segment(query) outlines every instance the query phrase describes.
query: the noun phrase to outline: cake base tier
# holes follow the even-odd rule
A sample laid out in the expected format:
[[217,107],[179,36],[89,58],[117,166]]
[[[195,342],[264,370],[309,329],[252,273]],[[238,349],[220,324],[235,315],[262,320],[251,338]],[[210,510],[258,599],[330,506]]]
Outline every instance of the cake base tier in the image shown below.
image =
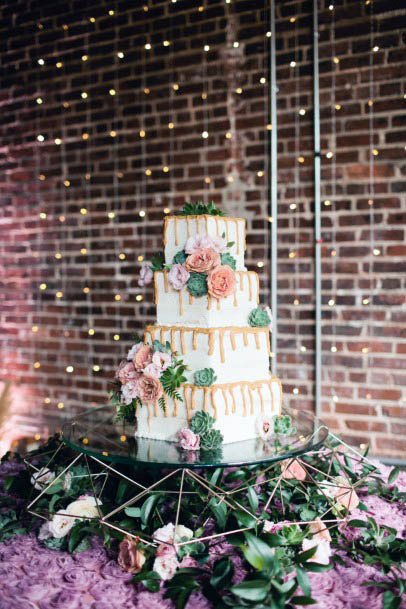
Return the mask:
[[161,410],[158,405],[147,404],[137,409],[137,417],[136,436],[175,442],[180,429],[188,426],[193,415],[200,410],[206,411],[214,417],[215,421],[214,427],[222,433],[225,444],[254,438],[258,436],[258,422],[262,416],[270,417],[281,412],[282,400],[282,389],[280,380],[275,376],[261,381],[242,381],[234,383],[216,384],[209,387],[204,387],[188,384],[183,385],[180,390],[183,401],[173,400],[167,397],[165,411]]

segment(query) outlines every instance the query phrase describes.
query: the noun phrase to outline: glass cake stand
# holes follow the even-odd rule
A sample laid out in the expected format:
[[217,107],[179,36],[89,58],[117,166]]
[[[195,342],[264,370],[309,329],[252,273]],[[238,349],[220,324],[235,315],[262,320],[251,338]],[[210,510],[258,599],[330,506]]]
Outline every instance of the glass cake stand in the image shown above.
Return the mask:
[[62,439],[73,450],[108,463],[119,463],[135,467],[145,466],[170,469],[175,468],[200,469],[248,465],[265,464],[298,457],[309,451],[318,449],[328,437],[328,428],[309,413],[292,409],[284,408],[281,414],[288,414],[292,420],[292,425],[295,430],[291,435],[276,435],[266,442],[260,439],[254,439],[225,444],[218,451],[185,451],[172,442],[134,437],[134,424],[115,422],[115,409],[110,406],[103,406],[89,410],[69,421],[62,428]]
[[[216,451],[184,451],[176,443],[134,437],[134,424],[119,423],[115,421],[115,409],[109,405],[89,410],[70,420],[63,426],[60,443],[44,466],[54,471],[57,463],[58,475],[49,482],[27,506],[29,512],[47,520],[53,512],[41,512],[41,498],[46,494],[59,492],[68,472],[74,477],[87,478],[99,511],[98,523],[122,534],[155,546],[157,541],[146,534],[145,526],[136,524],[150,509],[157,510],[157,514],[165,513],[165,518],[174,523],[184,523],[188,516],[188,500],[200,502],[196,513],[205,517],[205,524],[210,520],[206,510],[218,511],[226,508],[235,514],[229,519],[232,524],[212,534],[201,537],[200,541],[256,528],[262,522],[263,512],[271,503],[283,477],[288,478],[286,471],[295,463],[299,468],[307,465],[300,459],[304,454],[320,449],[328,437],[328,428],[309,413],[286,409],[281,412],[291,417],[293,432],[289,435],[275,434],[268,440],[255,439],[226,444]],[[273,488],[260,510],[251,508],[246,498],[257,488],[259,475],[264,482],[273,481]],[[160,502],[162,497],[167,502],[165,510]],[[129,516],[134,518],[128,525]]]

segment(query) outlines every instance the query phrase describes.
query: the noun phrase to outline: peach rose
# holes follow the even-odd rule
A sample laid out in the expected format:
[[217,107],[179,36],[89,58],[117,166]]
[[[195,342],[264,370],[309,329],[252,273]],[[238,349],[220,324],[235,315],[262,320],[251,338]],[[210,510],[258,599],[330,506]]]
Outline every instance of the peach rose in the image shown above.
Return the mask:
[[292,461],[283,462],[281,468],[282,466],[282,478],[286,480],[294,479],[300,481],[304,481],[306,477],[306,470],[299,462],[295,460],[290,460]]
[[309,530],[312,535],[312,539],[320,541],[332,542],[331,536],[328,529],[326,525],[320,518],[316,518],[316,520],[309,525]]
[[162,396],[163,392],[163,388],[161,382],[156,378],[147,374],[143,374],[140,378],[137,383],[138,395],[142,403],[143,402],[152,403],[157,401]]
[[134,366],[137,371],[142,371],[146,366],[152,362],[152,358],[153,354],[151,347],[147,345],[142,345],[136,353],[135,353],[133,361]]
[[144,553],[139,550],[137,542],[131,539],[125,539],[120,543],[119,547],[118,564],[126,571],[133,574],[136,574],[140,572],[146,560]]
[[229,296],[235,292],[236,286],[236,277],[234,271],[227,265],[219,265],[209,273],[207,282],[209,294],[216,298],[224,298]]
[[210,248],[203,248],[197,250],[193,253],[188,256],[185,262],[186,269],[190,272],[205,273],[220,265],[220,257],[219,253]]

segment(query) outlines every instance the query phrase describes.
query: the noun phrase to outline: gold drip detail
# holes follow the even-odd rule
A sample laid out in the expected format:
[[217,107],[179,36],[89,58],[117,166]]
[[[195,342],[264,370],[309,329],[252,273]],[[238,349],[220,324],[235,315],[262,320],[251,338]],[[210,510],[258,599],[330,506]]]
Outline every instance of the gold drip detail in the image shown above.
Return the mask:
[[249,300],[251,301],[253,297],[252,283],[251,280],[251,272],[248,272],[248,277],[249,295]]
[[225,406],[225,414],[226,416],[229,415],[229,406],[227,398],[227,389],[225,388],[221,388],[221,390]]
[[248,386],[248,393],[250,401],[250,414],[253,415],[254,413],[254,408],[252,392],[252,387]]
[[185,331],[182,327],[180,330],[180,338],[181,350],[182,354],[186,354],[187,352],[187,351],[184,338],[185,332]]
[[243,407],[243,416],[245,417],[247,414],[247,408],[246,397],[244,389],[245,388],[243,384],[242,386],[241,384],[240,389],[242,397]]
[[235,414],[236,412],[237,407],[236,404],[234,392],[234,388],[232,386],[228,388],[231,396],[232,402],[232,413]]
[[216,215],[214,218],[216,227],[216,235],[218,236],[220,234],[219,223],[219,219]]
[[166,294],[169,290],[169,286],[168,273],[165,271],[163,271],[164,277],[164,288]]
[[246,348],[248,345],[248,338],[247,329],[244,328],[242,331],[243,335],[243,339],[244,345]]
[[176,217],[174,217],[174,225],[175,241],[175,245],[178,246],[179,244],[178,226],[178,218]]
[[182,290],[179,290],[178,294],[179,302],[179,314],[182,315],[184,314],[184,306],[183,299]]
[[161,328],[160,331],[160,342],[163,343],[164,343],[165,340],[164,333],[165,332],[163,328]]
[[234,220],[236,236],[236,252],[238,256],[240,253],[239,235],[238,226],[238,220]]
[[220,311],[221,309],[221,303],[219,298],[216,298],[217,311]]
[[215,402],[215,395],[217,391],[217,387],[211,387],[211,400],[213,411],[213,416],[216,421],[218,417],[217,405]]
[[179,403],[178,399],[174,398],[174,405],[173,412],[172,416],[174,417],[178,416],[178,413]]
[[234,330],[230,330],[230,336],[231,346],[234,352],[236,349],[236,343],[235,336],[235,332]]
[[193,350],[197,350],[197,344],[198,334],[196,330],[193,330],[193,338],[192,340]]
[[214,335],[215,334],[211,333],[209,335],[209,348],[208,355],[212,355],[214,351]]
[[190,218],[188,217],[186,217],[187,233],[187,237],[188,239],[191,235],[190,230]]
[[225,222],[225,229],[226,239],[226,243],[230,242],[229,241],[229,226],[228,222]]
[[[170,339],[171,349],[172,351],[176,351],[175,331],[175,330],[176,329],[172,328],[170,330]],[[183,353],[183,350],[182,351]]]
[[189,304],[192,305],[194,301],[194,298],[192,294],[190,292],[189,295]]
[[259,333],[255,332],[254,335],[255,339],[256,349],[260,349],[260,337]]

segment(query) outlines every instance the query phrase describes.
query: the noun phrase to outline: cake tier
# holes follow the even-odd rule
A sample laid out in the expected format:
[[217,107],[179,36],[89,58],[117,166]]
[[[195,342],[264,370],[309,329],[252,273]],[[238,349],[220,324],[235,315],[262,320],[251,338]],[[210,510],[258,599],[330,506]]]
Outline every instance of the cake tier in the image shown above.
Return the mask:
[[248,317],[251,312],[259,304],[259,283],[257,273],[250,271],[236,271],[237,285],[235,293],[225,298],[218,299],[208,295],[193,297],[184,287],[181,291],[173,289],[168,280],[168,275],[166,271],[159,271],[154,273],[155,303],[157,307],[157,321],[159,325],[194,326],[206,328],[215,327],[238,326],[246,327],[248,323]]
[[175,254],[183,249],[188,238],[199,234],[200,236],[207,235],[214,237],[224,235],[227,243],[235,242],[227,251],[236,259],[236,268],[239,270],[245,270],[244,261],[244,256],[246,240],[245,220],[240,218],[233,218],[208,215],[201,215],[197,216],[167,216],[164,221],[164,251],[166,264],[172,264]]
[[156,339],[164,343],[169,342],[172,350],[179,354],[188,368],[185,374],[189,383],[193,381],[193,376],[195,372],[204,368],[212,368],[216,374],[218,383],[230,383],[239,381],[244,378],[256,381],[266,378],[269,373],[269,362],[270,344],[268,328],[237,327],[217,328],[192,328],[185,326],[147,326],[144,336],[146,341],[150,343]]
[[188,426],[191,418],[197,411],[202,410],[206,411],[213,416],[216,422],[214,426],[223,434],[224,444],[258,437],[257,422],[259,417],[280,414],[282,402],[282,390],[279,378],[268,376],[265,380],[253,381],[245,381],[223,384],[216,384],[209,387],[201,387],[190,384],[183,384],[179,391],[183,401],[166,398],[166,408],[164,413],[157,405],[145,405],[137,408],[137,426],[136,435],[147,438],[171,441],[176,441],[178,431],[182,428]]

